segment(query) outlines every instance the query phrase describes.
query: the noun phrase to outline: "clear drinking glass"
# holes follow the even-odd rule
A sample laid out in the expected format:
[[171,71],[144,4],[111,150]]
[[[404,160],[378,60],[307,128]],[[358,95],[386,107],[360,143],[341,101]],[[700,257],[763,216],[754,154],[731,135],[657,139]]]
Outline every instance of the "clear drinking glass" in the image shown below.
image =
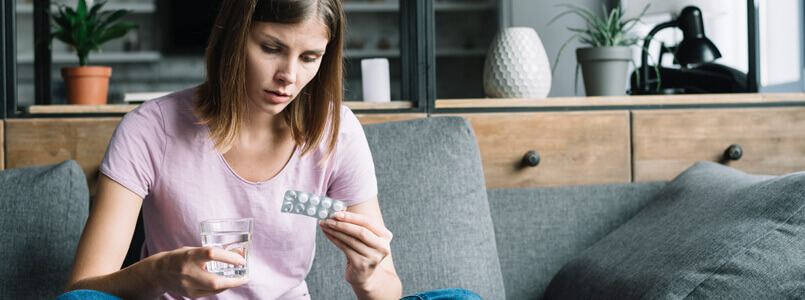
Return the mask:
[[252,232],[252,218],[243,218],[241,219],[227,219],[207,220],[200,222],[201,238],[203,247],[212,247],[219,248],[237,253],[243,256],[246,260],[246,264],[242,266],[234,265],[218,261],[210,261],[206,263],[206,267],[207,271],[226,277],[240,277],[248,274],[250,244]]

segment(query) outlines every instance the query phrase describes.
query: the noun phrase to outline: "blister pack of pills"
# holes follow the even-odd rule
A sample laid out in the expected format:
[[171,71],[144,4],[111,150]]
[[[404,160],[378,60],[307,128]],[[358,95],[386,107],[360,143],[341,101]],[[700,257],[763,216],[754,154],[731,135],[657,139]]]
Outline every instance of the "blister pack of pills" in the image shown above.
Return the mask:
[[281,212],[286,213],[291,213],[303,215],[321,219],[327,219],[332,217],[335,212],[346,210],[346,205],[344,202],[326,197],[300,191],[288,190],[285,194],[282,205]]

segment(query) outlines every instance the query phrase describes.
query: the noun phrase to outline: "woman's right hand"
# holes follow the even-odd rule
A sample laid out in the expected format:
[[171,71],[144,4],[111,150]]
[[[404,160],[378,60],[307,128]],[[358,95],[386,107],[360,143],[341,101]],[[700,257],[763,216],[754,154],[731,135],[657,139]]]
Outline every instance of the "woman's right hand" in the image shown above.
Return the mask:
[[220,293],[228,289],[248,283],[250,279],[246,276],[236,278],[229,278],[208,272],[204,267],[208,261],[219,261],[234,265],[243,265],[247,262],[242,256],[236,253],[218,248],[204,247],[184,247],[171,251],[163,252],[155,255],[157,277],[162,290],[193,298],[209,296]]

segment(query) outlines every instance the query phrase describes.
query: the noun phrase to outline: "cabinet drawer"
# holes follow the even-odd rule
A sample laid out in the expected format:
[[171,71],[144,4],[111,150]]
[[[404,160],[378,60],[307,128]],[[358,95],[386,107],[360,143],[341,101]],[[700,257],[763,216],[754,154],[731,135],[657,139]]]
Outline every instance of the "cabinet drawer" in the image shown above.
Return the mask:
[[[805,170],[805,108],[798,107],[788,108],[751,108],[658,110],[634,111],[632,117],[633,121],[634,181],[670,180],[696,162],[703,160],[719,162],[749,173],[760,174],[782,174]],[[728,160],[724,158],[725,150],[734,144],[739,145],[743,151],[739,160]]]
[[[472,124],[479,145],[487,188],[504,188],[594,184],[624,182],[629,182],[631,178],[629,135],[629,111],[607,111],[605,112],[560,112],[460,114]],[[540,156],[540,163],[534,167],[525,166],[522,161],[528,151],[536,151]]]

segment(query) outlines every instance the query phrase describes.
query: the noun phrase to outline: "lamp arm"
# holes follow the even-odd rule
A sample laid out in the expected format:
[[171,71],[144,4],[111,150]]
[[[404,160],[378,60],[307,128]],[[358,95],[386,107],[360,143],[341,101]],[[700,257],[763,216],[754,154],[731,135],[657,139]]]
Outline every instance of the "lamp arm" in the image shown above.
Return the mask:
[[678,27],[678,22],[675,18],[674,20],[662,23],[653,28],[646,37],[642,46],[641,55],[641,62],[640,73],[643,77],[640,80],[642,84],[640,89],[647,93],[649,90],[648,83],[648,79],[649,69],[647,64],[648,56],[648,48],[651,41],[656,33],[663,29],[670,27]]

